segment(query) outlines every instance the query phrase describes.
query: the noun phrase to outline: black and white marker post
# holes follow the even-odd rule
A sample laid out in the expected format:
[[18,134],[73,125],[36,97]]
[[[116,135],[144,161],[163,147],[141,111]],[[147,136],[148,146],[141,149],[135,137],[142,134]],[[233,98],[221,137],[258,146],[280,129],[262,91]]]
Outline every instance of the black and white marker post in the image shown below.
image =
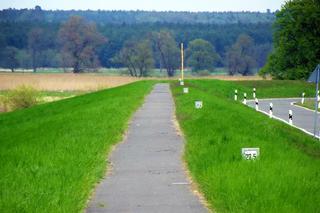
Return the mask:
[[304,104],[305,98],[305,93],[303,91],[302,95],[301,104]]
[[258,100],[259,99],[255,98],[255,108],[257,112],[259,109],[259,105]]
[[253,97],[255,100],[256,96],[256,88],[253,88]]
[[292,110],[289,110],[289,124],[292,125],[293,125],[293,114]]
[[273,116],[273,103],[270,103],[269,113],[269,117],[272,118]]
[[247,93],[244,93],[244,98],[243,102],[246,106],[247,102]]
[[238,93],[237,89],[236,91],[235,89],[234,100],[237,101]]

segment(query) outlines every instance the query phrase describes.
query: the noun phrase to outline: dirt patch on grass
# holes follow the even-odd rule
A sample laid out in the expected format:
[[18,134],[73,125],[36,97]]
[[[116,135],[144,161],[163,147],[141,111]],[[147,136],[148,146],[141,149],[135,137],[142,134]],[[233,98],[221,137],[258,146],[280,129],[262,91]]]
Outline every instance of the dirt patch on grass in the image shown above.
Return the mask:
[[104,76],[93,74],[74,74],[70,73],[56,74],[44,74],[22,73],[0,73],[0,90],[8,90],[13,89],[21,85],[29,85],[40,90],[53,91],[67,90],[65,91],[76,90],[81,91],[96,90],[106,88],[114,87],[130,83],[141,79],[130,77],[112,76]]

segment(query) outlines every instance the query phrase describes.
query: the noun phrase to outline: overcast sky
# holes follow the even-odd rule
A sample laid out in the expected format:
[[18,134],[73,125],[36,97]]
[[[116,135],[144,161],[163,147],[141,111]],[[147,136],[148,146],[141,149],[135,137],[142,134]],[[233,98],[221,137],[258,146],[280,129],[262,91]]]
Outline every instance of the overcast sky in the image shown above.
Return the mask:
[[80,9],[84,10],[88,9],[95,10],[99,9],[104,10],[145,10],[168,11],[168,10],[175,11],[261,11],[265,12],[267,8],[273,11],[280,9],[285,0],[0,0],[0,9],[13,8],[34,8],[35,5],[39,5],[44,9],[59,9],[63,10],[76,9]]

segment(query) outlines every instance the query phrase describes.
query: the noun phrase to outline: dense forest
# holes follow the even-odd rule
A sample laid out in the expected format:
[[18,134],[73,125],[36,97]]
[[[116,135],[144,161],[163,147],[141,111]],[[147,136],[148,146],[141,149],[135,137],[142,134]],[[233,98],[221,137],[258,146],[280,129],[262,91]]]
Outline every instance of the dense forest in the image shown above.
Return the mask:
[[[275,14],[270,12],[263,13],[245,12],[222,12],[216,13],[202,12],[198,13],[184,12],[157,12],[135,11],[45,11],[38,6],[33,9],[23,9],[19,10],[9,9],[0,11],[0,67],[9,68],[13,70],[18,67],[27,68],[47,67],[74,67],[71,62],[76,58],[64,53],[72,52],[71,48],[66,51],[67,40],[63,39],[71,34],[67,32],[61,32],[66,24],[72,26],[77,25],[75,32],[80,27],[86,28],[89,33],[79,31],[79,35],[87,34],[88,38],[82,38],[83,44],[87,45],[79,57],[87,60],[80,63],[83,68],[95,68],[99,66],[108,67],[128,67],[129,56],[136,55],[132,48],[149,49],[141,57],[153,57],[148,62],[148,68],[157,68],[162,67],[168,70],[178,68],[178,64],[168,69],[168,62],[165,58],[178,57],[173,59],[179,61],[179,57],[176,53],[180,43],[184,43],[187,50],[188,66],[192,64],[196,67],[195,61],[212,59],[207,65],[199,68],[214,71],[214,67],[229,67],[229,74],[252,74],[253,70],[264,66],[266,59],[272,48],[272,24],[275,18]],[[92,44],[85,39],[99,37],[99,41]],[[233,66],[238,66],[242,63],[243,70],[236,70]],[[206,51],[205,45],[207,41],[211,49]],[[196,51],[198,47],[202,50],[191,54],[192,49]],[[197,57],[203,53],[207,54],[202,58]],[[244,62],[239,62],[240,58],[245,58]],[[193,44],[192,48],[188,49],[189,44]],[[242,48],[248,44],[250,48]],[[82,17],[81,20],[73,17]],[[170,49],[169,44],[175,48]]]
[[90,21],[103,25],[107,23],[110,24],[124,24],[122,23],[130,24],[153,23],[169,23],[208,24],[222,24],[251,23],[269,23],[274,21],[275,17],[274,13],[267,9],[266,13],[256,12],[182,12],[166,11],[162,12],[150,11],[106,11],[100,10],[96,11],[88,10],[84,11],[74,10],[65,11],[61,10],[42,10],[40,6],[37,6],[33,9],[23,9],[19,10],[13,9],[7,9],[0,11],[0,21],[7,21],[21,22],[28,21],[43,21],[53,23],[60,23],[68,20],[72,16],[80,16]]

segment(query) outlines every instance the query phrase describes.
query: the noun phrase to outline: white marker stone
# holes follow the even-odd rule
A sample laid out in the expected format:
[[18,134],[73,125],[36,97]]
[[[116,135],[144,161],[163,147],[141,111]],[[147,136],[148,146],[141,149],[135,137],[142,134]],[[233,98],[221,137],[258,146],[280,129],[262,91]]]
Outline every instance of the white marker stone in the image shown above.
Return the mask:
[[253,88],[253,98],[256,98],[256,88]]
[[258,112],[259,108],[259,103],[257,98],[255,98],[255,108]]
[[183,86],[184,86],[184,81],[180,81],[180,85]]
[[201,109],[203,106],[203,102],[198,100],[199,101],[195,101],[195,108],[197,109]]
[[188,92],[189,94],[189,88],[183,88],[183,93],[187,94]]
[[250,160],[254,160],[258,158],[260,154],[260,148],[242,148],[241,152],[243,157],[245,158],[243,159]]

